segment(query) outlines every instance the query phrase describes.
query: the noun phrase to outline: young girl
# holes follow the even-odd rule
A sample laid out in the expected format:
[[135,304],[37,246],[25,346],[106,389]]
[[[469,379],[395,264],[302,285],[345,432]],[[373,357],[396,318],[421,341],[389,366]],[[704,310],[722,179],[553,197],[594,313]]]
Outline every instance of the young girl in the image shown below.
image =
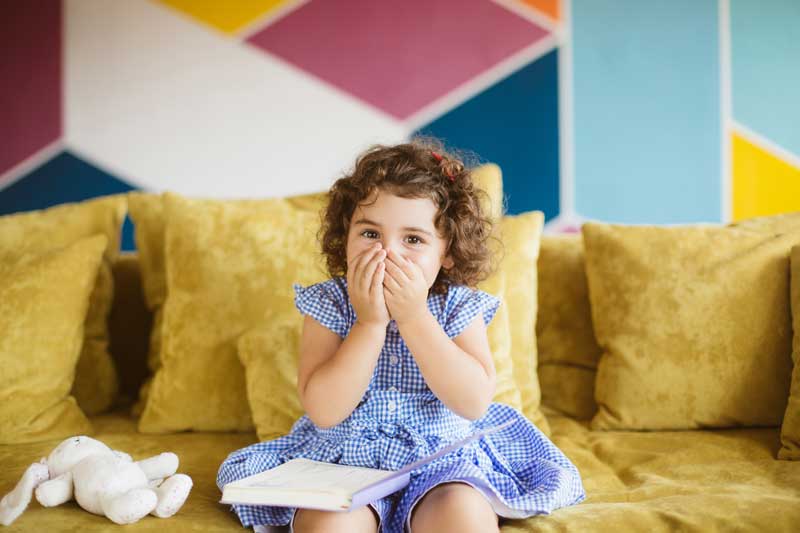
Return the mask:
[[473,287],[488,274],[490,223],[480,204],[479,194],[462,162],[444,152],[434,139],[416,139],[405,145],[373,147],[358,158],[353,173],[334,182],[320,235],[331,279],[305,288],[295,285],[295,304],[305,318],[300,348],[298,391],[305,413],[286,436],[232,452],[219,469],[217,486],[269,469],[296,457],[394,471],[480,429],[514,420],[509,427],[481,438],[412,472],[410,484],[400,491],[348,513],[278,507],[233,505],[244,526],[289,525],[292,531],[423,533],[498,531],[498,517],[523,518],[577,503],[586,498],[577,468],[523,415],[507,405],[492,402],[496,378],[486,331],[500,300]]

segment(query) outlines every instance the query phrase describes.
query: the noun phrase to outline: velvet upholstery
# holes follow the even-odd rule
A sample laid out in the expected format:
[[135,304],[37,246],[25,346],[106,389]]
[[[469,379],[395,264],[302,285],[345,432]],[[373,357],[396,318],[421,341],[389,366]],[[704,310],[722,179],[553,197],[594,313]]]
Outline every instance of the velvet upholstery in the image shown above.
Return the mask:
[[13,260],[0,260],[0,399],[0,444],[32,442],[91,432],[91,426],[71,394],[76,365],[81,352],[86,316],[101,260],[107,245],[107,239],[103,234],[80,240],[62,249],[21,255]]
[[126,199],[124,195],[111,195],[77,203],[66,203],[46,209],[0,216],[0,258],[13,258],[25,254],[63,248],[81,239],[98,234],[105,235],[108,242],[92,294],[84,330],[84,339],[74,381],[72,393],[83,411],[88,414],[100,413],[111,408],[116,398],[118,389],[118,378],[108,349],[109,335],[106,321],[113,301],[113,281],[110,268],[118,255],[122,226],[126,210]]
[[188,430],[215,431],[250,431],[253,426],[246,395],[245,374],[236,354],[236,341],[242,333],[260,324],[268,312],[290,312],[293,308],[292,281],[307,284],[323,279],[322,261],[314,241],[318,220],[317,212],[297,210],[283,199],[272,199],[234,202],[190,199],[169,193],[164,198],[166,226],[165,249],[167,296],[162,308],[160,367],[155,374],[139,424],[140,432],[164,432]]
[[[791,255],[791,304],[793,319],[793,330],[794,334],[792,359],[794,364],[789,397],[781,428],[781,439],[783,444],[778,458],[790,460],[800,460],[800,367],[800,321],[800,251],[793,249]],[[757,217],[735,222],[731,226],[758,232],[770,234],[789,234],[800,235],[800,211],[783,214]]]
[[[610,432],[589,430],[588,423],[545,410],[552,432],[552,439],[580,469],[588,497],[582,504],[522,520],[503,520],[501,533],[656,531],[682,531],[702,533],[709,531],[796,532],[800,526],[800,463],[773,459],[780,445],[778,428],[761,428],[658,432]],[[92,417],[95,437],[139,460],[170,449],[180,457],[179,471],[191,476],[195,484],[182,510],[168,520],[149,516],[124,528],[126,532],[166,531],[245,532],[229,507],[218,503],[221,495],[215,484],[217,468],[230,452],[257,441],[256,433],[238,432],[219,433],[189,432],[160,435],[141,434],[136,432],[136,420],[122,411]],[[25,513],[4,532],[51,531],[119,532],[121,526],[80,509],[74,501],[52,508],[44,508],[34,500]],[[27,466],[47,454],[58,441],[49,441],[33,444],[0,446],[0,493],[11,489]]]
[[537,344],[535,330],[538,303],[537,298],[537,275],[536,270],[539,254],[539,248],[544,221],[544,215],[539,210],[512,216],[504,216],[499,225],[499,235],[504,249],[499,269],[505,278],[505,287],[502,297],[503,305],[507,307],[514,379],[521,395],[522,413],[533,422],[545,433],[549,434],[549,425],[540,410],[541,398],[541,391],[537,374]]
[[538,266],[538,298],[539,310],[536,326],[536,335],[538,346],[538,373],[542,394],[542,404],[578,419],[584,420],[592,418],[598,409],[594,396],[596,371],[601,352],[594,335],[585,269],[583,240],[581,234],[543,235]]
[[779,452],[779,458],[783,459],[800,461],[800,246],[792,248],[791,261],[791,303],[793,318],[793,371],[789,398],[781,428],[781,436],[782,446]]
[[588,223],[583,226],[587,274],[594,330],[603,354],[599,362],[595,393],[599,411],[592,420],[592,429],[635,429],[644,430],[747,426],[780,426],[786,408],[791,374],[791,318],[789,300],[789,249],[800,239],[799,235],[777,235],[732,228],[699,225],[682,227],[632,226]]

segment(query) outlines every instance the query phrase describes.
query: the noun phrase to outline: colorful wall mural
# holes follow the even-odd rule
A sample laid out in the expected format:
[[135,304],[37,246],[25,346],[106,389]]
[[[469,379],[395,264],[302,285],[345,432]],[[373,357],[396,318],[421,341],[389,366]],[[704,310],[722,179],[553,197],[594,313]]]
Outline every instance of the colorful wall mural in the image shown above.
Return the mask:
[[[623,223],[669,224],[719,222],[800,209],[800,44],[792,29],[800,25],[800,1],[680,0],[669,2],[621,0],[409,0],[400,3],[365,0],[197,0],[10,0],[3,3],[0,24],[0,132],[0,215],[134,189],[223,198],[280,196],[322,190],[350,167],[356,154],[373,143],[399,142],[418,132],[432,134],[502,166],[509,213],[538,209],[545,212],[549,231],[575,230],[585,218]],[[133,248],[129,224],[122,245]]]

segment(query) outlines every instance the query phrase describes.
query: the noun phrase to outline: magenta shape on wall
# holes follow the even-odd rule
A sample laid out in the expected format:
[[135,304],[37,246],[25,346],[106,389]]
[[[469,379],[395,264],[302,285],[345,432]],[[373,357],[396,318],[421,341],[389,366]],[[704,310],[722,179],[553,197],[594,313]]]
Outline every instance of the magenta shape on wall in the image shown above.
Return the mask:
[[309,2],[250,37],[250,43],[291,63],[364,100],[398,118],[403,119],[499,62],[548,35],[546,30],[490,0],[405,0],[401,2],[376,2],[372,0],[325,0]]
[[0,19],[0,110],[0,138],[4,139],[0,145],[0,175],[58,138],[62,130],[61,107],[61,18],[61,0],[13,0],[3,3]]

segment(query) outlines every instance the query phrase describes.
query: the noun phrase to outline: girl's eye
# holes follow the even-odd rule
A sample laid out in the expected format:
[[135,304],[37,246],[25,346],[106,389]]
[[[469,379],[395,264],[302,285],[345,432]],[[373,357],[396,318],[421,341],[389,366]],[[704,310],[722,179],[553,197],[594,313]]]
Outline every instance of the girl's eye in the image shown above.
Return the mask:
[[408,236],[407,241],[411,244],[422,244],[424,241],[417,236],[415,235],[412,235]]
[[378,233],[372,230],[365,230],[361,232],[361,236],[365,237],[369,239],[374,239],[378,237]]

